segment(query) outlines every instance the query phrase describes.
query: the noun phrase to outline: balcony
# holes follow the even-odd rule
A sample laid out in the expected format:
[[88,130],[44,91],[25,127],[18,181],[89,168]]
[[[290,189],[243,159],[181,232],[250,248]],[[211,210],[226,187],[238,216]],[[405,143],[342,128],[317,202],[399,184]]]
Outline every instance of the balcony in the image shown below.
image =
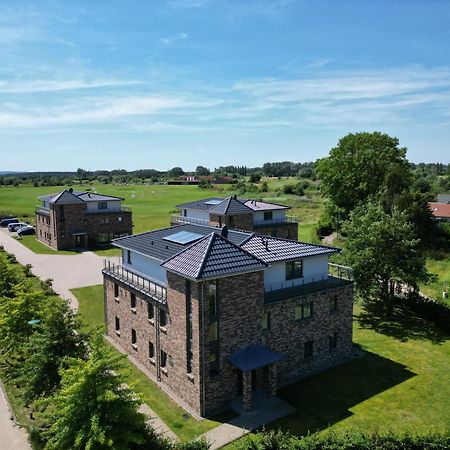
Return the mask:
[[210,224],[209,220],[192,218],[191,217],[187,217],[175,214],[174,214],[172,215],[171,216],[171,223],[174,224],[193,224],[206,226],[210,226]]
[[44,207],[41,205],[39,205],[35,207],[35,212],[41,214],[49,215],[50,213],[50,212],[49,208]]
[[126,269],[123,265],[114,263],[105,259],[104,264],[103,273],[108,275],[114,279],[123,283],[128,286],[133,288],[143,294],[163,304],[167,304],[167,288],[164,286],[134,273]]
[[116,208],[98,209],[92,209],[94,210],[87,209],[84,211],[85,215],[91,215],[108,214],[127,213],[131,213],[132,211],[131,207],[125,206],[121,206],[120,208]]
[[275,225],[285,225],[293,223],[299,223],[299,219],[294,216],[286,216],[283,218],[274,219],[268,220],[255,220],[253,224],[254,227],[261,227]]
[[290,298],[329,290],[346,286],[353,284],[353,276],[352,269],[348,267],[335,264],[329,263],[328,274],[319,275],[315,277],[310,277],[307,279],[287,281],[279,284],[280,286],[265,288],[264,298],[266,303],[270,303]]

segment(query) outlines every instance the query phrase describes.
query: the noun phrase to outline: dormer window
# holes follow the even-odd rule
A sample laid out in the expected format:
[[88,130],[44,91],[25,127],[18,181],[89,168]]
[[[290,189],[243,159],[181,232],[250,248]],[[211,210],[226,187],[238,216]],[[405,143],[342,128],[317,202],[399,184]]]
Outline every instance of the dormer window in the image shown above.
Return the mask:
[[287,262],[286,265],[286,280],[291,280],[301,278],[303,277],[303,261],[301,260],[299,261],[295,261]]

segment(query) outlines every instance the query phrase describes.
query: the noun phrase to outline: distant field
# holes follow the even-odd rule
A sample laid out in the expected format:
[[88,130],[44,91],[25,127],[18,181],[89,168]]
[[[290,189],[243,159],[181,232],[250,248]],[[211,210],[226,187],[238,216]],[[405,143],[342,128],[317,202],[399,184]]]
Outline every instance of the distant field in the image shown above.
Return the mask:
[[[217,186],[213,189],[201,189],[196,186],[142,185],[115,185],[93,184],[95,185],[73,186],[77,189],[91,189],[106,194],[125,198],[124,205],[130,206],[133,211],[134,234],[136,233],[168,226],[171,213],[175,213],[177,204],[212,196],[226,196],[234,194],[228,185]],[[292,195],[279,194],[275,191],[286,183],[296,181],[287,179],[277,180],[268,180],[269,192],[265,193],[259,192],[245,193],[244,197],[259,198],[263,197],[267,200],[290,205],[293,209],[288,213],[297,216],[301,221],[299,228],[299,239],[310,242],[316,240],[315,230],[321,210],[322,202],[314,191],[309,199],[301,199]],[[6,212],[26,219],[34,224],[34,211],[39,202],[37,197],[64,190],[64,186],[37,187],[29,186],[7,187],[1,186],[0,191],[0,213]]]

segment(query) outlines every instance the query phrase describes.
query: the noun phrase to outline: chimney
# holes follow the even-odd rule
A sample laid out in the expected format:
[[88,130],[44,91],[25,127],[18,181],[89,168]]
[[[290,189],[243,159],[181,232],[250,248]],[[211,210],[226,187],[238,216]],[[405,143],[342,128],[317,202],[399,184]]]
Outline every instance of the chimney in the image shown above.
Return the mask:
[[237,195],[236,194],[233,196],[234,200],[238,199],[237,198]]
[[70,187],[68,191],[71,193],[73,193],[73,189],[71,186],[71,189]]
[[222,227],[221,232],[221,236],[225,238],[228,238],[228,228],[226,225]]

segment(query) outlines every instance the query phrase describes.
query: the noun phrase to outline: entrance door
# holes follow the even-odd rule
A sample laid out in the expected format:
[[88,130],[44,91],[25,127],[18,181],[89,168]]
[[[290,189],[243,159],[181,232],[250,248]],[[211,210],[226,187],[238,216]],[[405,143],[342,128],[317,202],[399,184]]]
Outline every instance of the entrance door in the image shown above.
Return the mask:
[[84,247],[85,245],[85,235],[76,235],[75,238],[75,247]]

